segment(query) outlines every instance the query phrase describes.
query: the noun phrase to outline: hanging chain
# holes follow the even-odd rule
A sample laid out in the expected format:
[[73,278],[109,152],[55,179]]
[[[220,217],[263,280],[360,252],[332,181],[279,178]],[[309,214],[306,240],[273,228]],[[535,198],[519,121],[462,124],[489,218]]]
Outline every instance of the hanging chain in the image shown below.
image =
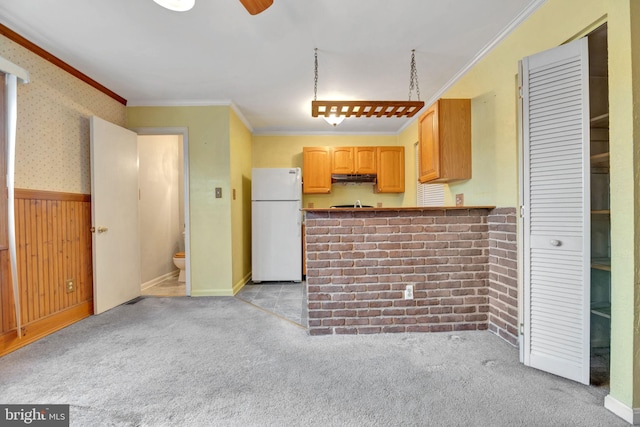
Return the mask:
[[408,98],[410,102],[411,100],[412,91],[415,89],[418,101],[420,101],[420,92],[418,83],[418,79],[416,66],[415,61],[415,49],[413,49],[411,54],[410,71],[410,77],[409,94]]
[[317,99],[317,95],[318,75],[318,59],[317,48],[314,49],[315,53],[315,67],[314,86],[314,101],[318,100]]
[[[411,100],[412,93],[415,88],[418,102],[420,100],[420,93],[418,81],[417,70],[415,62],[415,50],[412,50],[410,66],[410,81],[408,97],[410,102]],[[317,99],[318,73],[318,58],[317,47],[314,50],[314,101],[318,100]]]

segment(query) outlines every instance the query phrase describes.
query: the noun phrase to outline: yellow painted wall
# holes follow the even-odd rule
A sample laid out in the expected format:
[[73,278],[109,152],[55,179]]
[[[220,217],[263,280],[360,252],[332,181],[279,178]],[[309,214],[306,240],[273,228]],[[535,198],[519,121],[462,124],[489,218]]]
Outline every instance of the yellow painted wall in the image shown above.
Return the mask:
[[[612,242],[612,299],[611,396],[631,408],[640,408],[640,262],[637,257],[640,250],[640,221],[637,214],[640,203],[640,167],[636,160],[640,155],[640,147],[633,142],[640,139],[640,0],[548,0],[445,93],[444,98],[470,98],[472,102],[472,180],[449,185],[447,199],[452,200],[452,194],[464,193],[466,205],[518,206],[518,194],[517,76],[519,59],[557,46],[585,35],[603,23],[608,22],[609,51]],[[417,128],[408,127],[398,138],[406,145],[417,133]]]
[[[152,127],[188,127],[190,233],[191,295],[199,296],[233,295],[232,282],[232,253],[230,165],[230,108],[226,106],[204,106],[200,107],[127,107],[127,128]],[[222,187],[223,198],[215,198],[215,187]]]
[[16,143],[16,167],[15,184],[17,188],[89,194],[91,190],[90,177],[90,140],[89,117],[94,115],[120,126],[124,126],[126,107],[122,104],[14,42],[0,35],[0,56],[1,56],[30,72],[30,84],[18,84],[18,113]]
[[405,191],[404,195],[403,206],[417,206],[417,185],[418,179],[416,165],[416,145],[418,141],[418,118],[408,125],[398,136],[398,145],[404,146],[405,150]]
[[249,280],[251,273],[251,179],[252,157],[251,149],[252,137],[250,132],[232,109],[230,115],[230,167],[232,238],[232,279],[234,295]]
[[[301,135],[297,136],[283,135],[274,136],[254,135],[253,140],[253,167],[298,167],[302,168],[302,148],[306,146],[394,146],[398,145],[398,139],[396,135]],[[404,206],[405,194],[374,194],[372,184],[340,184],[332,186],[332,193],[324,195],[303,195],[303,206],[308,207],[311,202],[315,208],[324,208],[339,204],[353,204],[356,200],[360,200],[362,204],[376,206],[380,202],[385,207]],[[405,160],[408,158],[405,152]]]

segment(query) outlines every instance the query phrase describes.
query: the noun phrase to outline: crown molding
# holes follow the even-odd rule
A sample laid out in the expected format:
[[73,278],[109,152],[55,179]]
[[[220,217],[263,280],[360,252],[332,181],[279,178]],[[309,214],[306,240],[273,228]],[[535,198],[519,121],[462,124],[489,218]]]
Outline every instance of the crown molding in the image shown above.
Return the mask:
[[[476,65],[494,48],[536,11],[547,0],[534,0],[517,16],[493,39],[487,44],[464,66],[447,82],[424,104],[430,106],[440,98],[459,80]],[[406,129],[417,118],[407,123],[400,129],[399,133]]]
[[0,34],[44,59],[63,70],[124,105],[127,105],[127,100],[99,83],[65,62],[43,49],[24,37],[2,24],[0,24]]

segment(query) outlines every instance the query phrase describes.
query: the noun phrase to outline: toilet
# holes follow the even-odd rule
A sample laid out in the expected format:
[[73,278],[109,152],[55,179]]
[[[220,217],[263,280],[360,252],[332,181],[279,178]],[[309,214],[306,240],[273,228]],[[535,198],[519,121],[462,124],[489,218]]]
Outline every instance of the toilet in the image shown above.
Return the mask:
[[185,252],[179,252],[174,255],[173,260],[174,264],[180,271],[178,278],[179,283],[180,282],[185,282]]
[[[176,267],[180,270],[178,280],[180,282],[184,282],[186,281],[185,276],[185,267],[186,263],[185,258],[185,252],[178,252],[174,255],[173,260],[173,262]],[[184,243],[185,236],[185,232],[183,230],[182,234],[182,238]]]

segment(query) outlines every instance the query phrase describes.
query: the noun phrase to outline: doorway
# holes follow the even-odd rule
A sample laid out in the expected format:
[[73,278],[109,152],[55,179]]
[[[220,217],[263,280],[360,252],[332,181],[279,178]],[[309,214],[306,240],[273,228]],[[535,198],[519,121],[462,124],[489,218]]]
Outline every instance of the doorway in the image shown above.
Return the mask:
[[609,152],[608,145],[607,33],[606,24],[582,38],[523,59],[521,66],[523,148],[522,152],[523,282],[523,361],[527,365],[586,384],[604,385],[608,383],[610,332],[610,270]]
[[592,385],[609,386],[611,325],[611,238],[610,201],[609,124],[608,55],[607,44],[608,32],[606,23],[588,35],[589,47],[590,113],[590,166],[591,252],[590,275],[591,281],[590,298],[590,337],[591,353],[590,380]]
[[[140,243],[141,275],[141,294],[152,296],[190,296],[189,252],[188,197],[188,137],[186,128],[143,128],[134,130],[138,133],[139,168]],[[181,261],[185,267],[179,281],[178,266]]]

